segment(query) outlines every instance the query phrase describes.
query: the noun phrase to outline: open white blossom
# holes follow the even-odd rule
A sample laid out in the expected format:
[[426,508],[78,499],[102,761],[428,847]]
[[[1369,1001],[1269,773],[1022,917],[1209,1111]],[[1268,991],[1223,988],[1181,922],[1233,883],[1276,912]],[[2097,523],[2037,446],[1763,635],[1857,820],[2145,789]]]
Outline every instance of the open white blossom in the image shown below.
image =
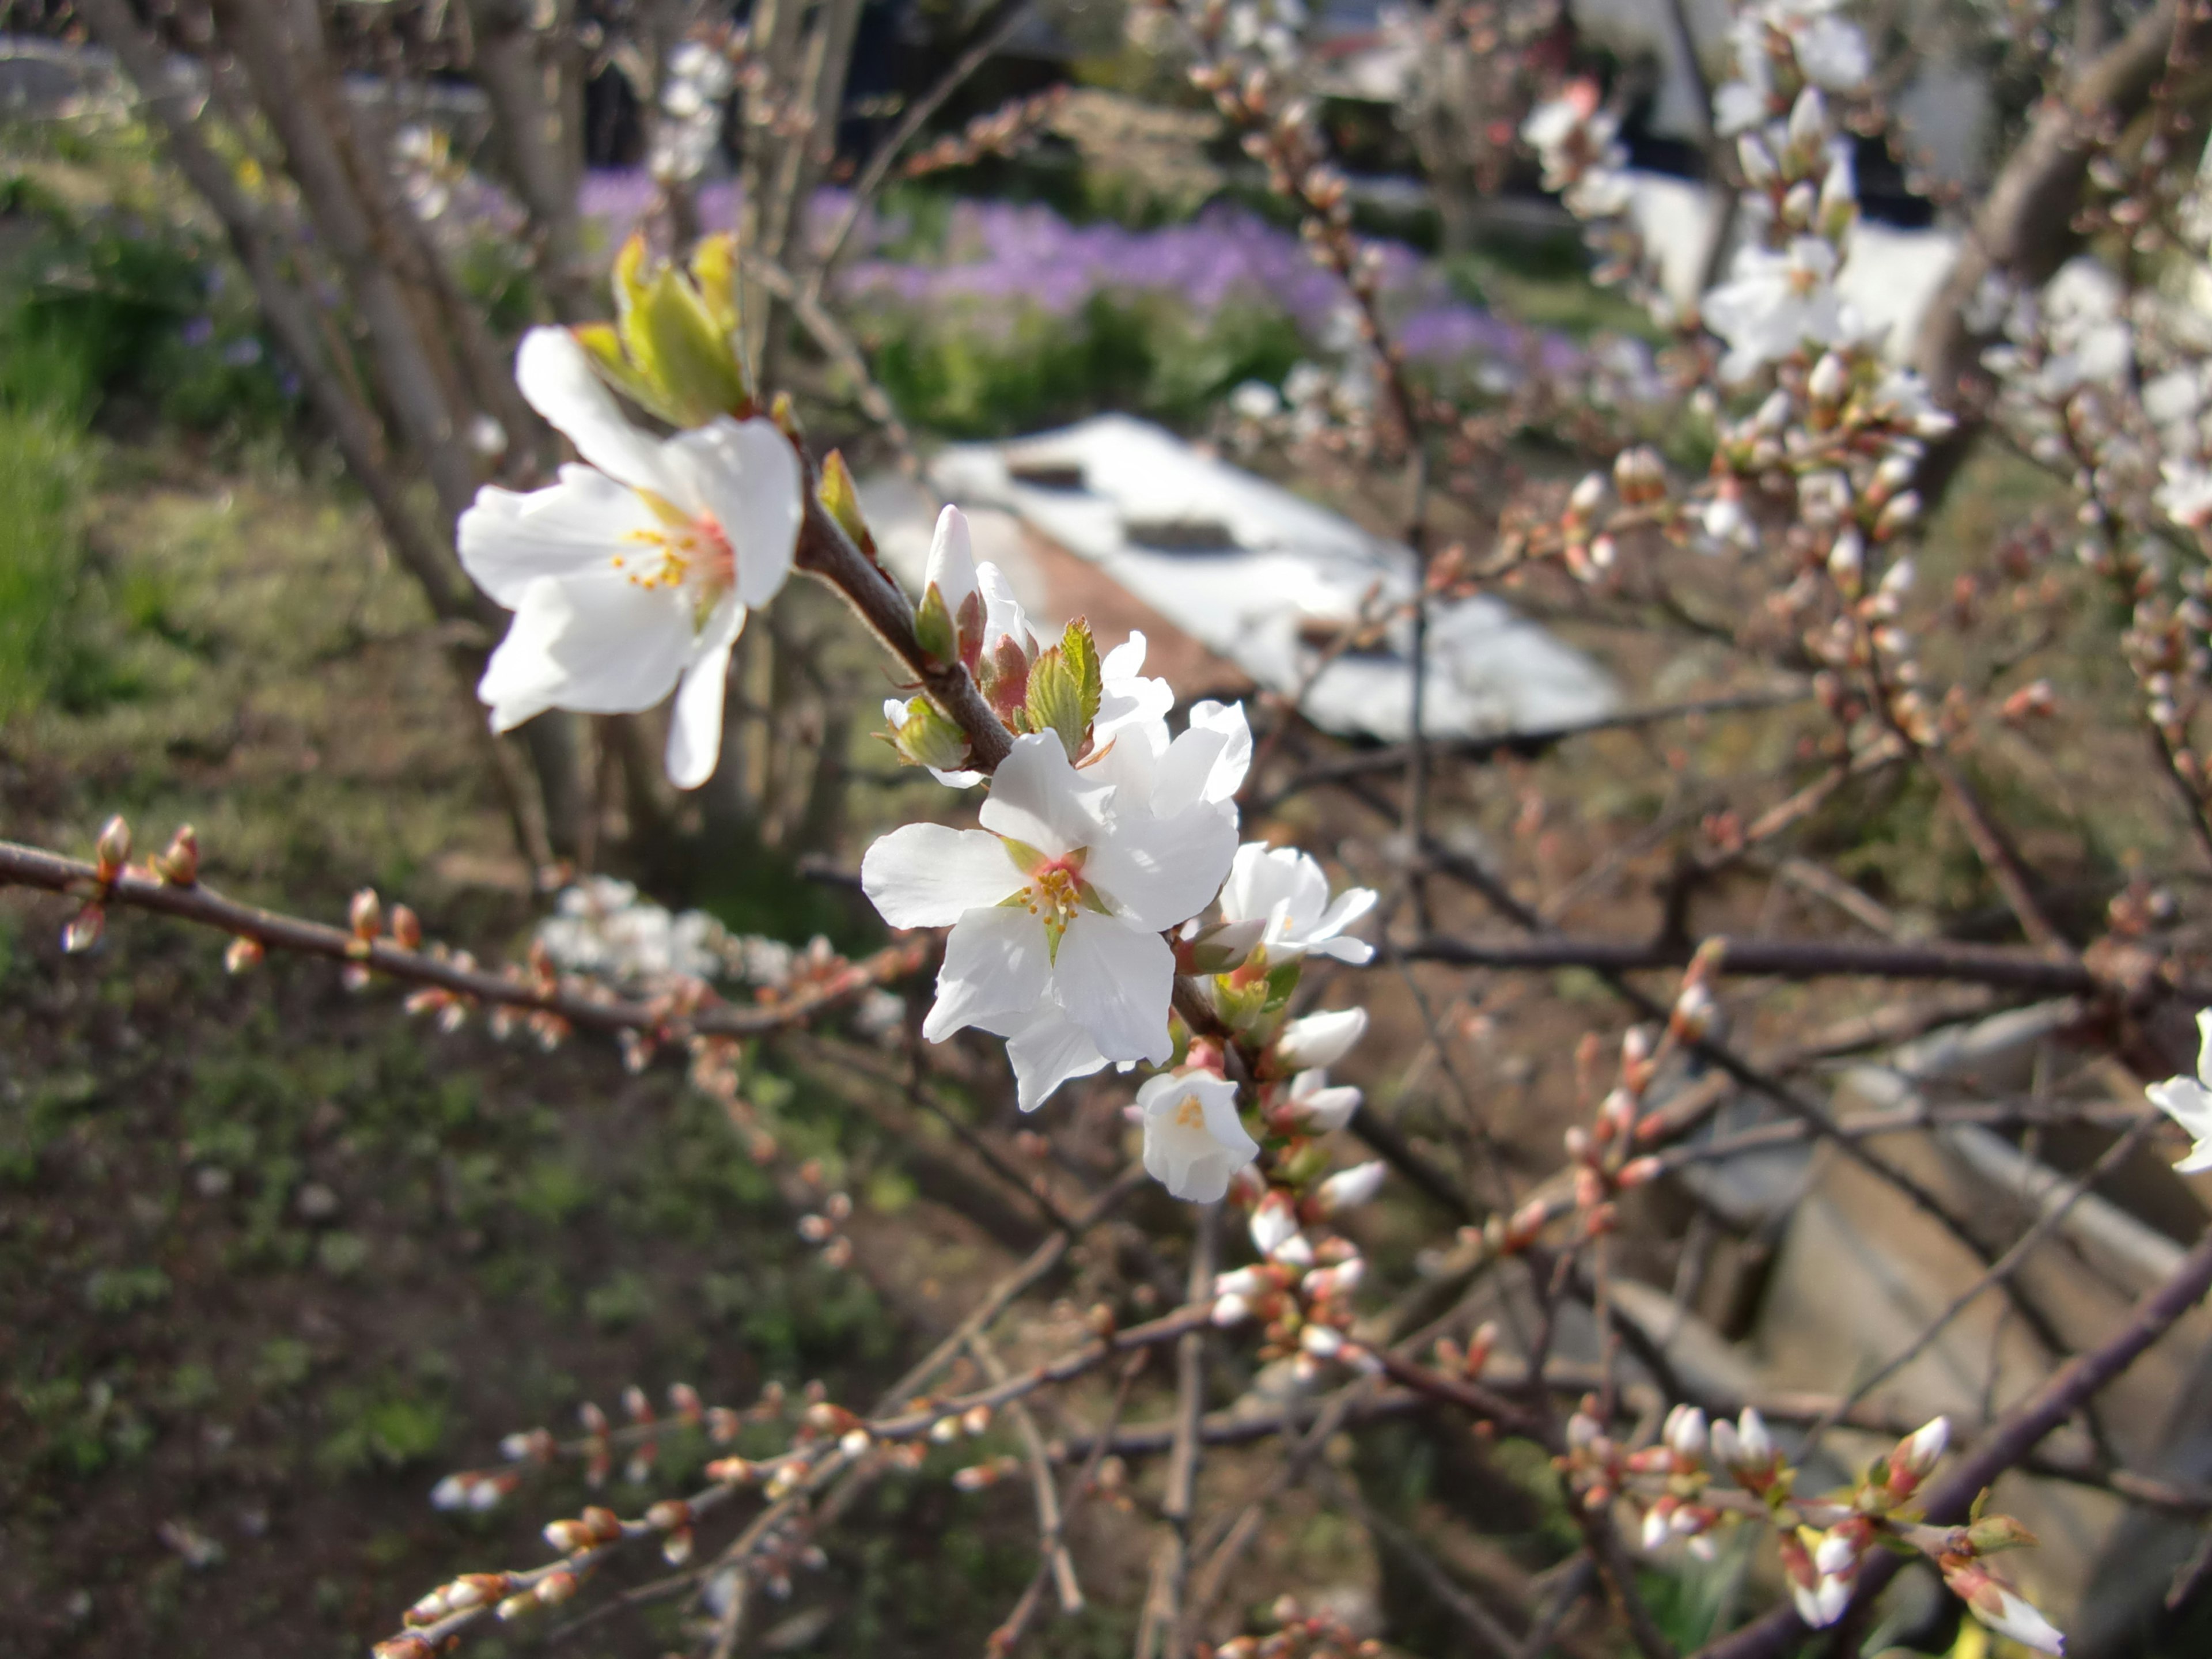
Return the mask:
[[2149,1085],[2145,1092],[2153,1103],[2180,1124],[2195,1141],[2191,1152],[2174,1167],[2182,1173],[2191,1174],[2212,1170],[2212,1009],[2199,1012],[2200,1050],[2197,1078],[2178,1077]]
[[976,831],[927,823],[905,825],[874,842],[862,861],[863,890],[894,927],[951,927],[925,1037],[938,1042],[971,1024],[1006,1034],[1020,1031],[1056,1006],[1102,1060],[1165,1061],[1173,1051],[1166,1022],[1174,974],[1172,952],[1161,935],[1209,903],[1234,857],[1234,818],[1200,799],[1165,817],[1077,771],[1054,734],[1021,736],[997,771]]
[[727,662],[750,610],[774,597],[790,571],[803,511],[799,466],[789,442],[770,421],[722,419],[663,441],[631,424],[593,372],[583,348],[564,330],[543,328],[526,335],[518,356],[517,383],[528,403],[572,441],[587,465],[563,466],[558,483],[526,495],[488,486],[459,522],[459,555],[471,580],[515,617],[478,685],[495,731],[506,731],[550,708],[611,714],[647,709],[676,693],[665,763],[672,782],[695,788],[710,777],[719,755]]
[[1147,1080],[1138,1091],[1137,1104],[1143,1111],[1145,1166],[1176,1197],[1200,1203],[1219,1200],[1225,1194],[1232,1175],[1256,1158],[1260,1146],[1243,1127],[1237,1109],[1237,1085],[1212,1073],[1196,1072],[1161,1074]]
[[1765,364],[1782,361],[1807,346],[1821,347],[1848,343],[1862,332],[1858,317],[1834,287],[1838,259],[1833,245],[1817,236],[1798,236],[1782,252],[1749,245],[1736,252],[1729,281],[1705,295],[1700,307],[1706,325],[1730,347],[1720,367],[1724,380],[1742,380]]
[[1350,888],[1331,902],[1328,878],[1317,860],[1296,848],[1273,848],[1262,842],[1240,846],[1221,896],[1221,912],[1227,921],[1264,921],[1263,944],[1272,959],[1286,960],[1312,954],[1362,966],[1372,959],[1373,947],[1364,941],[1346,936],[1345,930],[1371,911],[1378,898],[1373,889]]
[[[1079,771],[1088,784],[1108,786],[1116,813],[1146,814],[1154,819],[1179,818],[1200,807],[1211,809],[1233,834],[1237,819],[1234,799],[1249,763],[1252,744],[1242,704],[1224,706],[1207,702],[1193,706],[1189,729],[1170,742],[1164,722],[1141,712],[1126,720],[1111,750],[1094,733],[1094,761]],[[1112,1059],[1126,1064],[1133,1056],[1106,1054],[1082,1022],[1064,1008],[1057,986],[1019,1015],[977,1018],[977,1026],[1006,1039],[1021,1109],[1033,1109],[1065,1082],[1098,1072]],[[1132,635],[1141,653],[1142,636]]]

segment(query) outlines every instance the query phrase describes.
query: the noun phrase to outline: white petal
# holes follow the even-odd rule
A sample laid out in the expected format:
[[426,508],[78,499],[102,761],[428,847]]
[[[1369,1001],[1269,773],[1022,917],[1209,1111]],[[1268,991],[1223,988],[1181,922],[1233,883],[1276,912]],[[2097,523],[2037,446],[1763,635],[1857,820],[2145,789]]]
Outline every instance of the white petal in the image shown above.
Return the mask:
[[971,910],[995,905],[1024,886],[1024,878],[998,837],[984,830],[963,830],[930,823],[905,825],[875,841],[864,856],[861,871],[862,889],[888,924],[895,927],[950,927]]
[[480,698],[493,708],[495,729],[506,730],[551,707],[591,713],[634,712],[654,706],[669,694],[680,673],[690,647],[690,625],[679,596],[665,590],[647,590],[626,582],[581,584],[545,577],[531,583],[523,592],[507,635],[493,654],[477,690]]
[[989,796],[978,816],[987,830],[1030,846],[1049,857],[1059,857],[1079,848],[1094,845],[1104,838],[1098,811],[1106,797],[1105,787],[1091,786],[1076,774],[1059,738],[1049,733],[1035,733],[1016,738],[1010,753],[994,772]]
[[1034,643],[1025,613],[1001,570],[994,562],[982,562],[976,568],[978,588],[985,599],[987,648],[1001,638],[1012,638],[1027,653]]
[[2148,1086],[2145,1092],[2153,1103],[2176,1121],[2194,1137],[2201,1138],[2212,1133],[2212,1094],[2193,1079],[2177,1078]]
[[977,592],[977,578],[972,548],[972,536],[968,520],[957,507],[949,504],[942,509],[935,526],[925,568],[925,587],[936,586],[949,614],[956,622],[966,600]]
[[458,553],[469,577],[495,601],[510,609],[517,608],[528,583],[540,577],[600,575],[611,581],[626,580],[612,560],[633,550],[635,534],[657,527],[651,511],[634,489],[592,468],[573,465],[562,468],[557,484],[526,494],[487,486],[458,521]]
[[666,775],[676,787],[685,791],[701,787],[711,777],[719,762],[729,657],[746,621],[747,610],[734,596],[726,596],[714,607],[697,636],[690,664],[685,668],[675,697],[665,757]]
[[1204,700],[1191,708],[1189,729],[1218,732],[1224,738],[1223,746],[1202,790],[1203,799],[1218,802],[1231,801],[1243,785],[1252,758],[1254,744],[1247,715],[1242,702],[1226,705]]
[[1147,648],[1146,638],[1141,631],[1133,630],[1122,644],[1108,652],[1101,661],[1102,679],[1106,682],[1133,679],[1141,675]]
[[631,422],[623,413],[615,398],[591,367],[588,354],[564,328],[538,327],[527,332],[517,354],[517,385],[530,405],[568,438],[586,461],[625,484],[667,495],[669,480],[660,464],[660,441]]
[[2209,1087],[2212,1087],[2212,1008],[2201,1011],[2197,1018],[2200,1036],[2200,1054],[2198,1064],[2198,1078]]
[[678,505],[714,518],[729,542],[735,558],[735,586],[738,599],[749,607],[766,604],[780,589],[789,574],[804,513],[801,474],[792,445],[771,421],[758,417],[740,422],[726,416],[669,441],[663,453],[665,471],[681,481],[686,495]]
[[965,1025],[1019,1013],[1034,1007],[1044,996],[1049,975],[1046,935],[1041,922],[1024,908],[994,907],[969,910],[954,926],[946,941],[945,959],[938,979],[938,995],[922,1030],[926,1039],[938,1042]]
[[1047,1003],[1024,1021],[976,1022],[1007,1037],[1007,1054],[1017,1077],[1018,1108],[1024,1112],[1035,1109],[1066,1081],[1095,1073],[1108,1063],[1087,1032],[1055,1004]]
[[1200,803],[1165,823],[1144,815],[1116,817],[1110,836],[1091,848],[1084,878],[1135,926],[1156,932],[1172,927],[1203,910],[1217,894],[1235,856],[1236,832],[1232,818],[1224,808]]
[[1060,940],[1052,970],[1057,1000],[1076,1022],[1085,1028],[1101,1053],[1108,1058],[1164,1063],[1174,1052],[1167,1024],[1173,977],[1173,952],[1157,933],[1140,930],[1114,918],[1084,910],[1072,918]]

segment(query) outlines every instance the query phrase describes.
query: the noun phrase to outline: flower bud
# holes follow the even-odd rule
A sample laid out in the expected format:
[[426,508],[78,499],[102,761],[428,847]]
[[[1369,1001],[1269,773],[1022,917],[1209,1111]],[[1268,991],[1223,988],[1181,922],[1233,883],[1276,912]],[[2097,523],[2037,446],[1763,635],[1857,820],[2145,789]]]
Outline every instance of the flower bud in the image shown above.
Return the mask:
[[1290,1197],[1279,1189],[1270,1191],[1254,1211],[1249,1224],[1250,1236],[1255,1248],[1263,1257],[1273,1257],[1298,1231],[1298,1224]]
[[1342,1170],[1322,1182],[1314,1194],[1315,1207],[1322,1216],[1333,1215],[1370,1200],[1379,1189],[1386,1174],[1386,1166],[1377,1159]]
[[1212,975],[1229,973],[1244,965],[1266,934],[1267,921],[1265,917],[1236,921],[1222,921],[1200,928],[1188,939],[1177,941],[1178,970],[1194,975]]
[[2014,1517],[2005,1515],[1984,1516],[1972,1522],[1966,1529],[1968,1540],[1975,1553],[1984,1556],[2016,1548],[2034,1547],[2038,1540],[2034,1534]]
[[1948,1448],[1950,1429],[1947,1416],[1938,1416],[1899,1443],[1889,1459],[1893,1488],[1902,1483],[1908,1490],[1932,1470]]
[[1303,1131],[1320,1135],[1343,1127],[1358,1109],[1363,1099],[1362,1091],[1352,1085],[1328,1085],[1326,1072],[1316,1069],[1300,1072],[1291,1079],[1285,1101],[1285,1109]]
[[64,952],[78,953],[91,950],[99,942],[104,933],[105,908],[95,902],[86,903],[64,927],[61,941]]
[[1698,1407],[1677,1404],[1668,1414],[1662,1431],[1662,1437],[1669,1449],[1685,1461],[1694,1462],[1704,1458],[1707,1445],[1707,1421],[1705,1413]]
[[1310,1069],[1325,1069],[1341,1059],[1364,1036],[1369,1017],[1363,1007],[1307,1015],[1285,1025],[1273,1044],[1273,1069],[1279,1075]]
[[190,824],[179,827],[167,848],[153,860],[156,872],[166,884],[180,888],[196,885],[199,867],[199,851],[196,833]]
[[1942,1559],[1946,1583],[1980,1622],[2019,1644],[2043,1652],[2061,1656],[2064,1650],[2064,1638],[2035,1607],[1972,1560],[1947,1555]]
[[233,938],[224,952],[226,970],[233,974],[242,973],[263,962],[265,951],[260,941],[249,936],[241,934]]
[[1808,378],[1808,393],[1816,406],[1831,409],[1840,404],[1850,387],[1849,372],[1841,356],[1830,350],[1820,357]]
[[380,901],[374,888],[363,888],[355,894],[349,904],[349,923],[356,939],[363,942],[374,939],[381,933],[383,923]]
[[883,708],[890,730],[885,735],[903,763],[925,766],[939,771],[958,770],[966,765],[969,748],[966,733],[924,696],[916,696],[902,703],[896,699],[887,699]]
[[1808,84],[1799,94],[1792,106],[1787,123],[1788,141],[1793,149],[1806,155],[1818,154],[1829,127],[1824,97],[1818,88]]
[[132,845],[132,836],[127,821],[118,814],[106,820],[97,838],[95,850],[97,879],[105,884],[114,881],[128,862]]

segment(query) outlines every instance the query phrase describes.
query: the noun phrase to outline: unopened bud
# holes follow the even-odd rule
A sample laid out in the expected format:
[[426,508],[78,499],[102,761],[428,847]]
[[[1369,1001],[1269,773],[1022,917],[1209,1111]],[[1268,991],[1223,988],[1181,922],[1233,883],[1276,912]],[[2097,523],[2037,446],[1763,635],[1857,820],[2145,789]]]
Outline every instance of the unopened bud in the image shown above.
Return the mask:
[[86,903],[64,927],[61,941],[63,948],[66,952],[76,953],[88,951],[97,945],[104,933],[105,908],[95,902]]
[[349,906],[349,923],[356,939],[364,942],[376,938],[382,931],[383,922],[380,900],[374,889],[363,888],[354,895]]
[[178,828],[167,849],[154,860],[154,867],[163,882],[173,886],[189,887],[197,884],[199,866],[199,851],[196,833],[190,824]]
[[1808,377],[1808,392],[1816,405],[1831,409],[1840,403],[1849,389],[1850,380],[1849,372],[1842,358],[1831,350],[1821,356]]
[[394,906],[391,920],[391,935],[392,942],[402,950],[412,951],[419,948],[422,939],[422,930],[419,917],[407,904],[401,903]]
[[97,837],[95,851],[97,878],[103,884],[113,882],[128,862],[132,845],[131,831],[125,819],[118,814],[107,820]]
[[265,951],[259,940],[247,935],[239,935],[233,938],[225,951],[225,967],[232,974],[242,973],[258,965],[264,960]]

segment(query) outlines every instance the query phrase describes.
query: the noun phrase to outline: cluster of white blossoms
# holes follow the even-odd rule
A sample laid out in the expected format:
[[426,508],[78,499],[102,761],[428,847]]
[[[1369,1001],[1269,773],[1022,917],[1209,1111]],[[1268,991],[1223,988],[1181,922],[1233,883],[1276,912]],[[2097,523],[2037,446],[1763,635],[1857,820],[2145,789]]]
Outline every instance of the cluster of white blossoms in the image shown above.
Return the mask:
[[[951,928],[924,1037],[939,1042],[969,1026],[1006,1037],[1021,1108],[1032,1110],[1063,1083],[1114,1065],[1167,1065],[1176,1053],[1170,1018],[1177,972],[1231,975],[1262,958],[1280,969],[1310,951],[1364,961],[1367,948],[1344,933],[1373,902],[1372,894],[1347,894],[1332,903],[1321,868],[1301,853],[1237,845],[1237,794],[1253,749],[1242,705],[1196,704],[1182,732],[1170,734],[1171,687],[1144,674],[1141,635],[1099,659],[1079,624],[1055,647],[1042,644],[999,570],[974,562],[965,517],[950,507],[940,515],[929,559],[917,633],[937,656],[968,665],[987,700],[1020,733],[993,775],[974,830],[931,823],[906,824],[876,842],[862,861],[862,888],[892,927]],[[1214,1200],[1260,1149],[1238,1117],[1237,1085],[1193,1071],[1151,1079],[1139,1097],[1149,1167],[1181,1196]],[[886,703],[891,738],[902,754],[957,787],[982,781],[964,766],[961,737],[925,699]],[[1218,921],[1202,919],[1218,897]]]
[[1801,89],[1808,86],[1835,93],[1861,88],[1872,73],[1872,56],[1864,35],[1856,25],[1838,15],[1843,0],[1766,0],[1739,9],[1730,28],[1730,44],[1735,68],[1735,77],[1714,89],[1714,129],[1726,137],[1750,131],[1789,110]]
[[647,166],[654,179],[668,184],[695,179],[703,173],[720,135],[725,105],[735,85],[735,70],[727,53],[706,41],[690,38],[678,44],[666,58]]
[[478,688],[501,732],[552,708],[601,714],[640,712],[676,696],[665,757],[669,777],[679,788],[696,788],[712,775],[720,750],[727,665],[749,611],[778,592],[791,569],[803,508],[800,468],[789,439],[769,419],[722,416],[665,439],[645,431],[624,415],[578,339],[566,329],[535,328],[523,340],[516,377],[525,399],[573,443],[585,464],[563,466],[555,485],[525,494],[488,486],[459,522],[459,553],[468,574],[491,599],[516,613]]
[[[1197,703],[1181,733],[1170,733],[1171,687],[1144,673],[1145,641],[1137,635],[1102,659],[1081,622],[1054,645],[1040,641],[1000,572],[975,562],[965,516],[947,507],[937,526],[914,635],[927,659],[963,667],[1014,738],[989,778],[977,829],[909,823],[878,839],[863,858],[862,887],[891,927],[950,928],[925,1037],[936,1042],[972,1026],[1004,1037],[1024,1110],[1072,1078],[1177,1059],[1170,1010],[1179,974],[1265,1061],[1252,1109],[1264,1115],[1273,1099],[1316,1124],[1349,1118],[1357,1093],[1329,1088],[1320,1072],[1364,1026],[1358,1012],[1285,1020],[1299,963],[1309,953],[1356,963],[1370,952],[1346,932],[1375,902],[1364,890],[1332,899],[1319,865],[1297,851],[1238,846],[1237,796],[1253,746],[1242,704]],[[729,260],[705,244],[694,283],[643,270],[641,248],[617,264],[623,321],[614,330],[532,330],[517,359],[521,392],[584,457],[550,487],[525,495],[488,487],[459,522],[459,552],[471,578],[515,615],[478,688],[501,732],[550,708],[600,714],[645,710],[673,694],[666,769],[683,788],[704,783],[717,763],[728,658],[750,608],[773,598],[791,571],[805,507],[793,445],[773,421],[714,411],[752,407],[736,374],[702,375],[710,356],[671,356],[672,318],[694,343],[734,316],[716,302]],[[635,981],[708,974],[738,948],[704,915],[673,916],[617,883],[572,889],[540,938],[562,967]],[[1259,1152],[1216,1054],[1210,1083],[1191,1070],[1146,1085],[1146,1163],[1179,1194],[1213,1200]],[[885,706],[893,746],[955,787],[983,784],[963,732],[926,696]],[[663,439],[632,423],[608,382],[683,428]]]
[[534,939],[559,969],[621,983],[650,984],[678,978],[709,979],[725,971],[739,945],[715,918],[696,909],[676,914],[641,896],[634,884],[596,875],[563,890],[556,902],[555,913],[539,923]]

